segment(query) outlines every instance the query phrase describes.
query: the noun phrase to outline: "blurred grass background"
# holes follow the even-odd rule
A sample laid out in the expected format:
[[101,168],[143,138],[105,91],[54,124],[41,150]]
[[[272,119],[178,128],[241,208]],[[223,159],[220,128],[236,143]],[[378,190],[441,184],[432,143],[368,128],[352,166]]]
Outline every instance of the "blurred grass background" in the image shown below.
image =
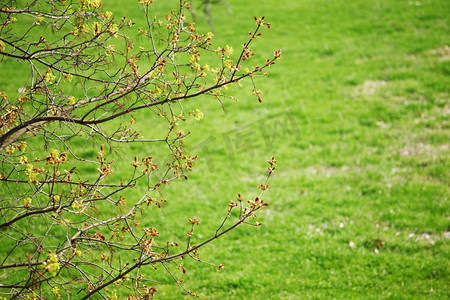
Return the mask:
[[[226,115],[217,102],[206,98],[186,104],[204,111],[204,120],[185,124],[189,132],[188,147],[201,156],[189,182],[170,186],[165,192],[169,202],[158,222],[160,227],[175,232],[183,231],[185,219],[195,214],[202,220],[198,235],[205,237],[214,229],[225,210],[225,204],[239,192],[251,199],[264,175],[265,161],[274,154],[278,161],[278,172],[270,182],[271,187],[265,197],[272,205],[260,214],[264,224],[261,228],[241,228],[200,252],[203,259],[227,265],[224,272],[193,263],[188,266],[186,286],[208,299],[387,299],[449,298],[449,128],[449,82],[450,62],[448,1],[331,1],[263,0],[254,2],[231,0],[212,7],[216,45],[231,45],[237,54],[248,33],[254,26],[253,16],[265,15],[272,26],[253,47],[257,59],[269,58],[277,48],[283,49],[283,60],[272,68],[267,79],[257,79],[258,88],[263,92],[263,103],[259,104],[251,93],[251,85],[247,81],[242,89],[232,91],[241,101],[225,103]],[[173,299],[180,298],[180,291],[168,279],[158,278],[165,283],[159,286],[159,297]],[[204,15],[197,11],[197,26],[202,33],[211,30]],[[158,1],[155,10],[171,7],[171,1]],[[136,12],[119,11],[138,22]]]

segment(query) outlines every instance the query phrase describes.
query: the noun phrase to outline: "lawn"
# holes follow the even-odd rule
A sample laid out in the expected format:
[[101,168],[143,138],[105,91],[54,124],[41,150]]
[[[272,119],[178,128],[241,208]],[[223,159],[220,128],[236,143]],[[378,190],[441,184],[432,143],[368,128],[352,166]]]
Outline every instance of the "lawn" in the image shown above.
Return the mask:
[[[243,226],[203,248],[199,253],[203,260],[226,266],[222,271],[204,264],[186,261],[187,274],[172,270],[188,289],[208,299],[450,299],[450,204],[449,200],[450,74],[450,2],[443,0],[406,1],[370,0],[347,1],[339,0],[270,0],[250,1],[228,0],[213,6],[214,45],[232,45],[235,57],[254,26],[253,15],[264,16],[272,25],[253,46],[257,60],[272,56],[274,50],[282,48],[283,60],[270,68],[268,77],[254,79],[263,96],[262,104],[251,94],[251,82],[244,82],[242,88],[231,88],[228,92],[240,100],[224,102],[224,109],[212,98],[202,98],[185,103],[187,109],[201,109],[204,119],[187,121],[182,128],[188,133],[187,148],[200,157],[188,181],[173,183],[162,190],[168,202],[162,210],[151,208],[143,223],[161,230],[161,240],[175,238],[182,239],[189,226],[188,219],[195,215],[202,221],[196,234],[199,240],[213,234],[226,212],[228,202],[241,192],[246,198],[254,197],[265,176],[267,160],[274,155],[279,164],[264,198],[272,204],[258,214],[262,227]],[[147,269],[148,276],[158,281],[156,299],[180,299],[188,297],[164,270]],[[123,1],[104,0],[103,7],[118,16],[125,15],[137,23],[143,22],[137,1],[125,6]],[[159,129],[143,113],[136,116],[138,126],[143,132],[156,134]],[[212,30],[195,1],[197,28],[203,33]],[[134,143],[123,147],[123,157],[153,150]],[[156,1],[155,9],[162,15],[177,5],[177,0]],[[6,79],[0,79],[2,86],[7,84]]]

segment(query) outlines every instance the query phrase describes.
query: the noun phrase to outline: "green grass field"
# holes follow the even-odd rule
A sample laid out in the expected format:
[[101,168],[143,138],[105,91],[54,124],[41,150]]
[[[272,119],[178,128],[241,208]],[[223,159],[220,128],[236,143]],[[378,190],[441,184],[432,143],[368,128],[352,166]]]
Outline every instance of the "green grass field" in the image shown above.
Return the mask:
[[[266,161],[273,155],[278,161],[278,169],[264,198],[272,205],[258,214],[263,227],[241,227],[199,251],[202,259],[227,266],[224,271],[194,262],[186,262],[187,274],[172,270],[183,280],[186,288],[199,294],[204,299],[450,299],[450,238],[449,165],[450,2],[443,0],[403,1],[373,0],[342,1],[319,0],[251,1],[227,0],[233,12],[223,3],[212,8],[216,45],[232,45],[236,54],[254,26],[253,15],[265,16],[272,26],[253,47],[259,59],[272,56],[274,50],[282,48],[284,59],[270,69],[268,78],[255,80],[265,100],[260,105],[251,92],[251,82],[245,82],[243,88],[229,91],[241,101],[225,102],[226,114],[217,101],[202,97],[184,105],[201,109],[205,117],[199,122],[186,122],[183,130],[191,132],[187,140],[188,149],[201,156],[188,181],[171,184],[165,188],[164,195],[169,201],[163,210],[151,209],[143,221],[161,230],[161,239],[176,237],[180,239],[188,229],[187,219],[195,215],[201,220],[197,235],[199,239],[208,237],[220,223],[226,211],[226,204],[240,192],[248,198],[254,197],[265,175]],[[156,299],[182,299],[188,297],[163,270],[148,269],[149,276],[160,282]],[[137,1],[118,1],[104,0],[104,9],[113,11],[116,16],[125,15],[138,23],[142,21]],[[154,122],[141,114],[136,117],[142,131],[150,132]],[[177,4],[176,0],[160,1],[155,6],[163,15]],[[197,28],[204,33],[211,30],[204,15],[197,12]],[[152,151],[135,144],[124,148],[124,155]]]

